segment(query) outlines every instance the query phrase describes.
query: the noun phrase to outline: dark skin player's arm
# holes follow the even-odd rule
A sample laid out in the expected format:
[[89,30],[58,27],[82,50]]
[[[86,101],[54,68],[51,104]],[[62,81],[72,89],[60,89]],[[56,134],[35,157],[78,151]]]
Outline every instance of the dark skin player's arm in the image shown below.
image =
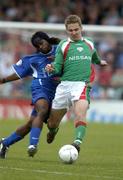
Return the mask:
[[4,78],[0,78],[0,84],[2,84],[13,81],[20,79],[17,75],[18,74],[14,73]]

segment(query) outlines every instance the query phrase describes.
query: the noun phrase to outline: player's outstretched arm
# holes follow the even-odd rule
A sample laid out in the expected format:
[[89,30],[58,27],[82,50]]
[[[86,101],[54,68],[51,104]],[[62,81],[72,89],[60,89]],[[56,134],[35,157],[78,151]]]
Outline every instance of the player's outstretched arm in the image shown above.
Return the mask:
[[4,78],[0,78],[0,84],[2,84],[13,81],[20,79],[17,75],[18,74],[14,73]]

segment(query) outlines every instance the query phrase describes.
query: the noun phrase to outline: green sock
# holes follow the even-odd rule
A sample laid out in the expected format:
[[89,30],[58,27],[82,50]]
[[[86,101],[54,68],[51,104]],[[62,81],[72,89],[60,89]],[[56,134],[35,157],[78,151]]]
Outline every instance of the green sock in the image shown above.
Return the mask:
[[73,141],[79,145],[81,144],[85,135],[86,131],[86,126],[81,125],[75,128],[75,141]]

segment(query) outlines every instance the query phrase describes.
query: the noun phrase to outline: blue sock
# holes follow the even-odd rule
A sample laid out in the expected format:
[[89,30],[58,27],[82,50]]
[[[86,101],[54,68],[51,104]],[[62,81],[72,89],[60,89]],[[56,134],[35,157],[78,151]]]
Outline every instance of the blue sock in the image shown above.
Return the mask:
[[19,135],[15,132],[13,133],[8,137],[3,140],[3,144],[8,147],[13,144],[21,140],[22,138],[23,140],[23,137]]
[[30,133],[30,145],[37,145],[39,141],[39,139],[41,132],[42,129],[41,128],[33,127],[32,126]]

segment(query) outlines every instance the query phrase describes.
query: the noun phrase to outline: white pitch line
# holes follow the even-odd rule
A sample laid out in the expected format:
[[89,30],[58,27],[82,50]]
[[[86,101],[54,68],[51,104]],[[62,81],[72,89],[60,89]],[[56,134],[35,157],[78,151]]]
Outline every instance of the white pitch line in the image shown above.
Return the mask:
[[[30,171],[36,173],[42,173],[51,174],[58,175],[73,176],[80,176],[93,177],[97,178],[101,179],[99,178],[108,179],[113,179],[114,177],[115,176],[105,176],[91,175],[87,175],[86,173],[86,175],[78,173],[72,173],[64,172],[60,171],[62,172],[58,171],[51,171],[36,169],[31,169],[33,170],[21,168],[11,167],[9,167],[5,166],[7,167],[0,166],[0,169],[17,170],[15,171]],[[123,178],[117,177],[115,177],[117,180],[123,180]]]

